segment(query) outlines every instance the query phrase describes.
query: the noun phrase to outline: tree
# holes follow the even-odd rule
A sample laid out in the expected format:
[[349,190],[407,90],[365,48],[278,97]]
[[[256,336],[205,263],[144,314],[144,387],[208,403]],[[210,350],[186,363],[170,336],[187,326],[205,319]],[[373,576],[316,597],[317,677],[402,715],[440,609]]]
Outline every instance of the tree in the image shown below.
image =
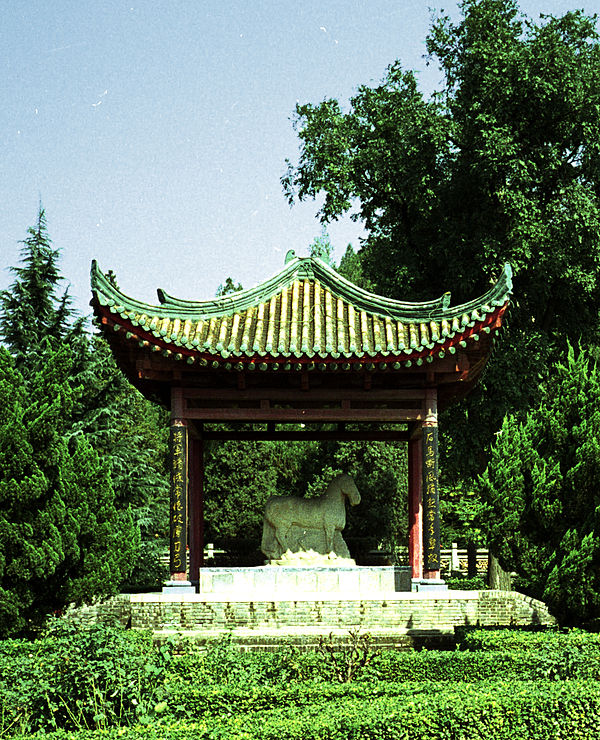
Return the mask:
[[540,403],[521,422],[515,414],[507,416],[492,451],[490,463],[480,480],[484,500],[487,506],[486,525],[494,550],[505,568],[515,568],[522,580],[522,586],[530,595],[544,600],[563,624],[600,625],[600,494],[600,376],[597,364],[586,351],[576,354],[570,347],[566,362],[557,364],[556,374],[544,387]]
[[132,558],[138,547],[138,535],[129,512],[117,509],[108,469],[84,437],[68,437],[68,424],[79,390],[71,387],[71,361],[65,348],[55,352],[46,352],[44,363],[30,372],[26,381],[5,349],[0,349],[0,634],[6,636],[40,624],[47,614],[72,602],[78,603],[114,593],[132,565]]
[[324,226],[319,237],[315,237],[310,247],[309,255],[311,257],[320,259],[328,265],[333,265],[333,248],[328,232],[327,231]]
[[10,269],[17,277],[9,289],[0,292],[0,336],[20,367],[27,368],[27,358],[44,350],[44,343],[49,340],[63,340],[71,335],[81,336],[83,323],[75,318],[75,313],[72,309],[68,288],[59,296],[59,286],[63,280],[58,267],[59,253],[48,236],[45,212],[40,204],[35,227],[28,228],[28,236],[22,243],[21,257],[22,265]]
[[146,399],[129,382],[117,366],[109,346],[102,336],[94,335],[85,344],[85,360],[73,380],[83,388],[71,420],[71,435],[85,437],[109,467],[111,481],[119,508],[130,510],[141,535],[140,549],[131,572],[123,586],[126,590],[159,589],[168,574],[162,560],[168,539],[168,516],[169,496],[168,473],[168,413],[157,404]]
[[345,536],[351,538],[370,539],[394,551],[406,538],[406,456],[404,446],[384,443],[326,442],[305,441],[296,443],[239,441],[211,444],[207,455],[205,501],[206,535],[209,540],[241,538],[255,542],[257,547],[261,537],[265,501],[272,495],[317,496],[322,494],[335,475],[344,472],[353,476],[364,500],[355,510],[349,509]]
[[432,60],[438,62],[445,82],[429,99],[419,91],[415,75],[392,63],[381,86],[359,88],[346,113],[335,99],[297,106],[296,126],[301,143],[300,162],[289,166],[282,183],[290,201],[325,195],[320,214],[324,223],[358,206],[354,216],[364,221],[368,234],[359,253],[365,274],[377,291],[398,298],[422,300],[452,289],[454,303],[482,294],[505,261],[514,268],[514,297],[504,333],[497,343],[494,359],[476,392],[442,419],[445,441],[444,476],[468,480],[485,468],[489,447],[506,412],[527,408],[537,400],[540,381],[547,377],[554,359],[566,352],[566,340],[597,342],[600,295],[600,51],[595,20],[576,10],[558,19],[547,15],[537,24],[521,16],[514,0],[463,0],[458,23],[442,16],[434,21],[426,43]]
[[219,285],[216,291],[216,297],[220,297],[243,290],[242,284],[238,282],[236,285],[231,277],[228,277],[224,283]]
[[345,538],[372,542],[368,549],[380,548],[396,553],[407,541],[407,464],[406,447],[403,443],[332,441],[316,444],[312,454],[306,456],[302,463],[306,483],[301,484],[308,496],[321,495],[330,481],[339,473],[347,473],[353,477],[361,495],[361,503],[355,507],[347,507],[347,525],[344,534]]
[[[254,542],[258,549],[261,537],[263,514],[266,500],[273,495],[297,495],[297,486],[307,443],[292,445],[280,442],[258,442],[248,441],[228,441],[210,444],[207,455],[205,469],[206,476],[205,501],[206,537],[211,540],[217,540],[240,538]],[[226,425],[219,425],[219,429],[224,429]]]
[[356,252],[351,244],[348,244],[346,250],[339,263],[337,270],[341,275],[351,282],[368,291],[373,291],[373,286],[369,280],[365,277],[360,254]]
[[[160,561],[167,535],[168,489],[166,469],[167,427],[163,414],[130,385],[117,367],[107,344],[102,338],[91,336],[85,328],[85,321],[71,309],[68,290],[60,293],[59,251],[53,247],[47,231],[45,213],[40,206],[35,227],[29,229],[23,244],[21,264],[11,269],[16,276],[14,283],[0,294],[0,335],[25,382],[26,394],[36,392],[30,385],[36,377],[41,377],[57,353],[68,358],[69,370],[63,381],[70,387],[72,402],[62,411],[61,429],[70,450],[76,444],[90,444],[103,460],[118,510],[132,516],[144,539],[139,559],[133,556],[130,569],[135,565],[132,585],[159,585],[165,570]],[[140,543],[136,533],[131,544]]]

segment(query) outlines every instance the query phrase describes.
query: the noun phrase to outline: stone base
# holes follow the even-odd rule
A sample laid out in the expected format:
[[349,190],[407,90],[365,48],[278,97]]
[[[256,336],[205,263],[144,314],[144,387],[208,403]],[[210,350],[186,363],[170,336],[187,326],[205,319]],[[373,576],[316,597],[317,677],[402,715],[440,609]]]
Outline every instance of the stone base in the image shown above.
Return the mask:
[[436,592],[440,591],[443,592],[448,591],[448,587],[446,583],[443,579],[417,579],[413,578],[411,581],[411,588],[412,592]]
[[177,580],[173,581],[173,580],[164,583],[162,591],[164,593],[177,593],[181,594],[186,593],[196,593],[196,589],[190,581],[184,580],[183,581]]
[[555,621],[544,604],[516,592],[494,591],[427,591],[398,593],[384,596],[330,597],[318,595],[281,599],[274,597],[262,600],[246,598],[242,595],[226,596],[178,593],[170,589],[168,593],[124,594],[94,605],[71,610],[65,618],[79,624],[103,622],[127,625],[134,629],[153,630],[156,641],[174,637],[200,644],[226,637],[243,649],[272,649],[279,645],[293,644],[306,647],[317,645],[320,638],[327,639],[332,634],[339,640],[347,639],[351,630],[370,634],[379,645],[392,647],[433,646],[446,642],[451,646],[456,628],[464,626],[506,626],[553,625]]
[[261,566],[244,568],[201,568],[199,576],[199,593],[205,595],[255,599],[296,598],[300,595],[321,595],[326,594],[352,598],[359,596],[372,596],[411,591],[411,571],[410,567],[394,566],[327,566],[319,567]]

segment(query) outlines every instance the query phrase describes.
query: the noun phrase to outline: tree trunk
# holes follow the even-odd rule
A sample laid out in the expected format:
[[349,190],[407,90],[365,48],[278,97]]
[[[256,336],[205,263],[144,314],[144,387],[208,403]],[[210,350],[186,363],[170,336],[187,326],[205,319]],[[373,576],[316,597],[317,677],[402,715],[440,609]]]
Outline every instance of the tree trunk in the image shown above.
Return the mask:
[[488,555],[488,584],[491,589],[509,591],[511,590],[511,578],[510,574],[502,569],[496,557],[490,551]]

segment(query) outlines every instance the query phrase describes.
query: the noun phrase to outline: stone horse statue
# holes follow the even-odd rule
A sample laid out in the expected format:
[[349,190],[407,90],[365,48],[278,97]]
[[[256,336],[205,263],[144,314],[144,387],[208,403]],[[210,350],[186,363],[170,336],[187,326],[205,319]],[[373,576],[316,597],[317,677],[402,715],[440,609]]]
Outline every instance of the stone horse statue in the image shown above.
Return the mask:
[[352,478],[346,474],[339,474],[328,486],[325,493],[319,497],[310,499],[288,496],[274,496],[268,499],[265,506],[261,551],[272,560],[278,559],[288,551],[295,552],[313,550],[324,555],[332,553],[344,558],[350,558],[347,546],[340,535],[346,523],[345,497],[349,499],[351,505],[357,505],[360,501],[360,494]]

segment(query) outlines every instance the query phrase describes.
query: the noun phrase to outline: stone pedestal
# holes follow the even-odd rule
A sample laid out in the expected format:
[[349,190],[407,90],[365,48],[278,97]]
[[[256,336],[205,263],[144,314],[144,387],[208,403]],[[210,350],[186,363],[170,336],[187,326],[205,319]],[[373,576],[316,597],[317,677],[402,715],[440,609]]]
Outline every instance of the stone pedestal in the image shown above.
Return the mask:
[[196,593],[196,590],[192,583],[186,580],[172,580],[164,583],[162,590],[163,593],[177,594],[192,593]]
[[243,568],[201,568],[199,576],[199,594],[267,599],[287,595],[291,598],[299,595],[314,594],[330,594],[350,598],[362,596],[411,591],[411,571],[409,567],[395,566],[362,566],[348,567],[338,566],[310,567],[263,566]]
[[413,578],[411,581],[411,590],[414,592],[427,592],[429,593],[437,591],[448,592],[448,587],[446,583],[443,579],[419,579]]

